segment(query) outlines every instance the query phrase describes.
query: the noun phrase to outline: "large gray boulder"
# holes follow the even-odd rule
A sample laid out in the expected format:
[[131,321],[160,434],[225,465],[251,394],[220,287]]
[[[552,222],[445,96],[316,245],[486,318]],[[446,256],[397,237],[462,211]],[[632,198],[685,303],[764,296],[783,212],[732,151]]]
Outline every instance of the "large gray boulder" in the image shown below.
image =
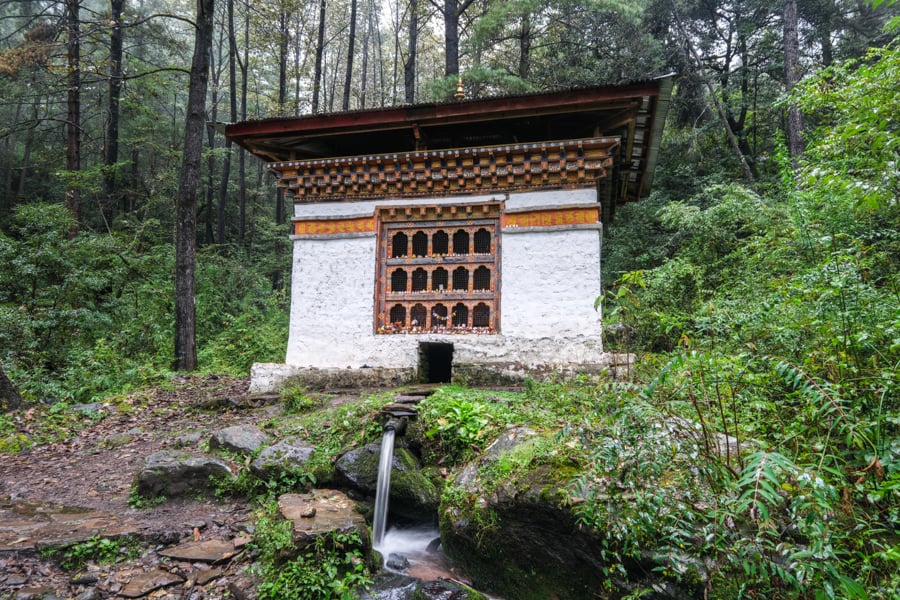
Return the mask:
[[252,454],[267,444],[271,443],[271,437],[257,427],[250,425],[235,425],[213,433],[209,443],[211,449],[218,449],[220,448],[241,454]]
[[192,495],[212,491],[214,477],[229,478],[234,476],[228,465],[220,459],[204,455],[193,455],[177,450],[162,450],[147,457],[143,466],[136,475],[134,483],[137,492],[141,497],[151,498],[163,496],[169,498]]
[[[418,460],[412,452],[400,445],[394,448],[391,470],[391,481],[389,499],[389,512],[405,517],[417,519],[425,517],[430,518],[437,508],[440,492],[431,479],[425,475]],[[370,495],[374,495],[376,491],[381,447],[380,443],[374,443],[358,449],[354,449],[344,453],[335,463],[337,481]]]
[[259,478],[266,479],[279,472],[289,472],[302,470],[315,451],[314,447],[301,440],[293,438],[288,438],[264,449],[250,465],[251,471]]

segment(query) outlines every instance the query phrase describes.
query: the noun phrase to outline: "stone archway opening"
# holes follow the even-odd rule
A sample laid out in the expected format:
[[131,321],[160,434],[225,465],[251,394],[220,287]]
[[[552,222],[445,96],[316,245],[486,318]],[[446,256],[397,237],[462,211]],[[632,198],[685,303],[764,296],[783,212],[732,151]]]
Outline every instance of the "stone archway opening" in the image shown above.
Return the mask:
[[425,383],[450,383],[452,378],[452,364],[454,348],[452,343],[430,342],[420,342],[419,347],[419,379]]

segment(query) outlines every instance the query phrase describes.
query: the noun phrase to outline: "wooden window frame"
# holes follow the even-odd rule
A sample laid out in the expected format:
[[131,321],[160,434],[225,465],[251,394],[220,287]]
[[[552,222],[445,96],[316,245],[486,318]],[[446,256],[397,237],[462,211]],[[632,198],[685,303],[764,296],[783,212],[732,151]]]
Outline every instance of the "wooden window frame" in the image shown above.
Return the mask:
[[[378,222],[375,309],[375,334],[498,334],[500,330],[500,204],[487,204],[456,206],[423,206],[377,208]],[[483,228],[490,235],[490,252],[474,254],[474,235]],[[465,254],[452,254],[454,233],[465,230],[469,239],[469,252]],[[448,236],[450,254],[433,254],[432,245],[433,235],[440,231]],[[474,272],[483,266],[491,272],[489,289],[474,289]],[[425,256],[417,256],[413,253],[412,242],[414,236],[421,231],[427,235],[428,250]],[[462,266],[469,273],[467,290],[453,290],[453,272]],[[407,273],[407,287],[405,291],[392,291],[392,275],[399,267]],[[478,305],[486,305],[490,311],[487,326],[473,327],[473,316]],[[433,273],[439,269],[444,269],[449,277],[445,289],[433,289]],[[427,272],[427,280],[423,290],[413,291],[413,273],[421,268]],[[394,256],[394,236],[401,233],[405,235],[408,243],[407,252]],[[465,325],[460,325],[453,308],[461,304],[465,307],[467,316]],[[413,318],[413,307],[424,306],[426,310],[424,322]],[[391,322],[390,313],[399,314],[398,306],[403,306],[405,318],[403,322]],[[433,309],[440,304],[448,311],[446,319],[440,318]],[[443,326],[436,324],[442,320],[446,322]],[[420,307],[415,314],[422,316]]]

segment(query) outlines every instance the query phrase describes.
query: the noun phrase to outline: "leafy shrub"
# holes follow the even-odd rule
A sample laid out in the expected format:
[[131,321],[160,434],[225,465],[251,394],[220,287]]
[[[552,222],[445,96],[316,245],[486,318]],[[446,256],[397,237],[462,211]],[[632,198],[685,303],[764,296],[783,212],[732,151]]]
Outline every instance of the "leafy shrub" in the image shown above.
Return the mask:
[[314,543],[298,551],[292,539],[292,523],[286,520],[264,517],[257,521],[253,544],[259,552],[259,558],[255,570],[262,580],[257,587],[257,594],[260,600],[280,600],[284,598],[295,598],[299,600],[311,600],[352,599],[354,590],[372,584],[362,551],[364,544],[358,532],[346,533],[335,532],[330,536],[318,536]]

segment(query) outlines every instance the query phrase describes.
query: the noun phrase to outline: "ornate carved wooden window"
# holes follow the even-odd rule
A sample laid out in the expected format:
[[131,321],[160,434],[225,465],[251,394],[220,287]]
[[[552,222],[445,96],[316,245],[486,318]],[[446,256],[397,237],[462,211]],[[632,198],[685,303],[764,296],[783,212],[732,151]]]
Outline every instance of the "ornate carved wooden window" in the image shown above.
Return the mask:
[[375,328],[378,333],[497,333],[499,329],[499,226],[500,204],[493,203],[476,205],[393,207],[378,209],[379,225]]

